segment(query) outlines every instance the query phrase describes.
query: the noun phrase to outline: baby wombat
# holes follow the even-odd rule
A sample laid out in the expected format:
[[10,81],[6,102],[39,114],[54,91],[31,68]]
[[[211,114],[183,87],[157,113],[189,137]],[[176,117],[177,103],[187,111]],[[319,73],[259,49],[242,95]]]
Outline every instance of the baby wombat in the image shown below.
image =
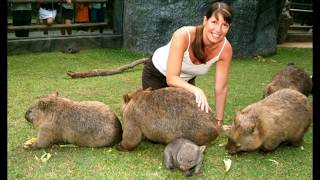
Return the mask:
[[302,93],[307,96],[311,93],[312,87],[313,86],[312,81],[310,77],[302,68],[296,67],[295,66],[291,64],[286,67],[273,76],[272,80],[268,83],[264,90],[263,94],[263,98],[271,94],[280,89],[287,88],[293,89],[298,91]]
[[202,165],[203,159],[203,154],[206,147],[207,146],[198,146],[190,140],[182,138],[178,138],[166,146],[165,150],[164,151],[164,163],[167,169],[179,168],[182,172],[183,171],[186,176],[191,176],[194,174],[198,174],[200,171]]
[[64,144],[71,143],[79,146],[92,147],[97,147],[110,146],[116,144],[121,140],[122,132],[121,125],[115,113],[106,105],[97,101],[80,101],[82,102],[73,101],[63,97],[59,97],[58,93],[41,98],[28,109],[25,115],[26,120],[30,122],[38,129],[38,133],[36,141],[33,143],[25,144],[25,148],[31,148],[35,149],[48,147],[54,144]]
[[231,155],[240,151],[250,151],[258,149],[266,151],[271,151],[278,147],[283,142],[296,146],[300,145],[303,141],[304,134],[310,126],[312,115],[310,107],[307,101],[307,97],[295,90],[286,88],[277,91],[260,101],[252,104],[240,111],[236,112],[235,120],[230,129],[227,133],[229,137],[226,148]]
[[167,144],[177,138],[183,137],[192,141],[198,145],[202,145],[207,144],[216,139],[218,135],[218,129],[216,120],[214,114],[211,112],[207,113],[199,108],[195,100],[195,96],[190,92],[181,88],[170,87],[154,90],[139,90],[131,94],[124,95],[123,116],[123,121],[122,125],[123,129],[123,140],[117,148],[123,151],[132,150],[140,143],[143,136],[152,141],[160,143]]

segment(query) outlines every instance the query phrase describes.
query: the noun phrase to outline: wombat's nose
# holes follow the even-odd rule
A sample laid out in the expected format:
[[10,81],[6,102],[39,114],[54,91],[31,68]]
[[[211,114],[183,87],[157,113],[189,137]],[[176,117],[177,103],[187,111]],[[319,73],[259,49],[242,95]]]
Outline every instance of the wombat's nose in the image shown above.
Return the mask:
[[184,172],[188,170],[188,168],[186,166],[182,165],[180,165],[180,169]]
[[25,119],[30,122],[31,122],[31,120],[30,115],[31,111],[32,110],[28,109],[25,114]]

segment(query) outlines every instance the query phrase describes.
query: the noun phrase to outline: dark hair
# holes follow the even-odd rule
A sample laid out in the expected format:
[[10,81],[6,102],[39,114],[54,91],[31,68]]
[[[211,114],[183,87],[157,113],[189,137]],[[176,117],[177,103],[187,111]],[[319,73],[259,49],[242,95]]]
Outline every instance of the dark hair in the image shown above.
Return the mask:
[[[209,5],[207,11],[205,15],[208,20],[213,14],[216,18],[218,18],[218,14],[221,14],[226,22],[229,24],[233,23],[232,22],[233,13],[231,7],[227,4],[223,2],[216,2]],[[206,57],[204,52],[203,33],[203,25],[201,25],[196,27],[195,41],[192,45],[192,49],[196,58],[203,64],[205,63],[205,59]]]

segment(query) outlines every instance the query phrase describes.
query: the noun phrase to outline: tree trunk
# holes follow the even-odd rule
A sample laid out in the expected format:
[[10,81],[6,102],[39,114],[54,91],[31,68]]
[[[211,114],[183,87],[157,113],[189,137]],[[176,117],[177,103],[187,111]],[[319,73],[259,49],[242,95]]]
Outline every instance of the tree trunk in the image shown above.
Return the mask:
[[82,78],[98,76],[107,76],[115,74],[121,73],[131,68],[132,68],[137,65],[143,63],[144,63],[150,58],[143,58],[132,62],[132,63],[124,65],[114,69],[109,70],[103,69],[96,69],[87,71],[79,72],[68,71],[67,74],[68,75],[73,79],[78,78]]

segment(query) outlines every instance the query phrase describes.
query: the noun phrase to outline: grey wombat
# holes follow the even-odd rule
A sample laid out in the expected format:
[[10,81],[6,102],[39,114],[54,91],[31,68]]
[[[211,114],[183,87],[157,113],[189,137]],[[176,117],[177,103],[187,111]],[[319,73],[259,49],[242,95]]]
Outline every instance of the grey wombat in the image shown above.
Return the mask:
[[165,150],[164,151],[164,163],[167,169],[179,168],[182,172],[183,171],[186,176],[191,176],[194,174],[198,174],[200,171],[203,161],[203,154],[206,147],[207,146],[198,146],[190,140],[182,138],[178,138],[166,146]]
[[30,122],[38,129],[38,133],[36,141],[31,144],[26,145],[25,148],[32,148],[32,149],[49,147],[54,144],[58,144],[71,143],[79,146],[94,147],[112,146],[121,140],[122,131],[120,122],[114,112],[106,105],[97,101],[80,101],[82,102],[73,101],[63,97],[59,97],[57,93],[55,94],[51,94],[46,97],[43,97],[36,101],[27,111],[25,115],[26,120]]
[[216,139],[218,135],[217,124],[214,114],[211,112],[207,113],[199,108],[196,103],[194,95],[190,92],[181,88],[170,87],[154,90],[139,90],[131,94],[124,95],[123,114],[123,121],[122,125],[123,129],[123,134],[122,141],[117,148],[122,151],[133,150],[141,141],[143,136],[152,141],[160,143],[167,144],[177,138],[183,137],[184,138],[189,139],[198,145],[202,145],[207,144]]
[[263,93],[263,97],[265,97],[271,94],[280,89],[287,88],[293,89],[298,91],[302,93],[307,96],[311,93],[312,87],[312,80],[310,77],[302,68],[296,67],[293,65],[288,65],[287,67],[281,70],[273,76],[272,80],[267,84],[265,88]]
[[265,151],[271,151],[278,147],[283,142],[297,146],[302,143],[304,134],[310,126],[312,115],[310,106],[308,104],[307,97],[295,90],[286,88],[277,91],[260,101],[252,104],[237,112],[235,118],[234,122],[227,133],[229,137],[226,148],[230,154],[233,154],[242,151],[250,151],[258,149],[261,149]]

